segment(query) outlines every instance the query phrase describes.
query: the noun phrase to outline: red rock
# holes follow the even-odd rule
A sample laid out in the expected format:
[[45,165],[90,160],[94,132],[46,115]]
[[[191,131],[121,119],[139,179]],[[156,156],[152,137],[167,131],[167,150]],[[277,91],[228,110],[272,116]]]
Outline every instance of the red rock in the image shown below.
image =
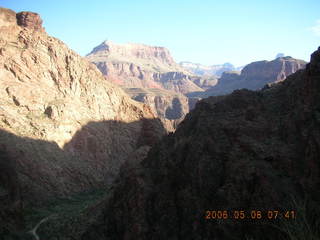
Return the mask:
[[[89,227],[82,238],[87,240],[106,239],[187,239],[279,239],[306,234],[318,236],[318,228],[317,219],[320,213],[320,160],[320,48],[311,57],[311,61],[306,68],[291,75],[285,80],[260,91],[238,90],[229,95],[204,99],[197,103],[195,108],[179,126],[175,133],[165,137],[151,149],[145,159],[135,162],[134,166],[124,166],[110,197],[106,202],[102,217]],[[283,214],[289,209],[296,211],[297,219],[283,219],[279,222],[267,218],[267,212],[276,209]],[[223,211],[228,210],[229,217],[225,219],[219,218],[206,219],[207,211]],[[234,211],[245,211],[246,219],[233,219]],[[264,217],[259,220],[251,217],[252,211],[261,211]],[[298,215],[306,217],[299,220]]]
[[268,84],[272,84],[283,81],[287,77],[292,74],[301,69],[305,68],[306,63],[302,60],[296,59],[289,57],[282,57],[276,59],[272,61],[259,61],[251,63],[247,65],[243,68],[241,72],[234,71],[228,72],[224,72],[216,85],[208,89],[204,93],[200,93],[203,97],[208,96],[214,96],[227,94],[237,89],[242,89],[244,88],[252,90],[256,90],[261,89]]
[[[0,184],[5,186],[5,192],[20,192],[13,197],[12,203],[19,202],[22,198],[26,205],[33,204],[40,204],[50,198],[65,197],[75,193],[109,185],[113,180],[123,162],[143,144],[153,144],[165,131],[161,123],[147,106],[131,99],[122,89],[106,80],[99,70],[85,59],[71,50],[61,41],[48,35],[41,26],[42,20],[38,14],[29,12],[22,12],[17,14],[18,23],[14,20],[15,13],[11,10],[0,8],[0,47],[1,51],[0,64],[0,143],[6,146],[9,157],[0,159],[0,165],[5,161],[13,173],[11,177],[6,177]],[[8,172],[0,166],[0,176],[7,176]],[[3,218],[0,211],[0,223]]]
[[36,31],[44,31],[43,27],[42,26],[42,20],[39,14],[32,12],[28,12],[24,11],[16,14],[17,22],[18,25],[22,27],[24,27],[35,30]]
[[127,88],[157,88],[169,90],[179,93],[186,93],[194,91],[204,91],[193,82],[192,75],[175,63],[168,50],[163,47],[158,47],[141,44],[117,44],[110,41],[106,41],[93,49],[91,53],[87,55],[87,59],[95,64],[105,76],[109,80],[118,83]]

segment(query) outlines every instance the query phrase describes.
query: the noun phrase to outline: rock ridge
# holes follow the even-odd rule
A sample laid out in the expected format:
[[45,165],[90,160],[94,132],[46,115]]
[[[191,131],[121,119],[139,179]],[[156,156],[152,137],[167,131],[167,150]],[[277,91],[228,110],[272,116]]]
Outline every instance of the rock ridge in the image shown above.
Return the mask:
[[[217,84],[206,90],[206,92],[197,94],[203,97],[222,95],[228,94],[237,89],[241,89],[245,88],[251,90],[255,90],[262,89],[265,85],[277,83],[283,81],[285,78],[299,70],[305,68],[306,62],[302,60],[296,59],[288,56],[286,57],[280,57],[274,60],[270,61],[259,61],[251,63],[247,65],[243,68],[241,72],[235,71],[228,71],[223,73]],[[197,95],[196,93],[191,95]]]
[[42,20],[39,14],[32,12],[25,11],[17,13],[10,9],[0,7],[0,27],[16,26],[16,25],[37,31],[44,31],[44,29],[42,26]]
[[[82,239],[229,239],[243,239],[248,238],[268,240],[289,237],[279,228],[281,221],[275,223],[277,227],[264,222],[240,221],[227,220],[229,221],[206,220],[207,213],[210,209],[231,211],[242,209],[249,212],[255,210],[267,211],[271,209],[285,210],[295,208],[291,202],[294,197],[296,204],[305,199],[307,220],[313,221],[320,213],[319,204],[320,162],[320,122],[319,118],[320,68],[320,48],[311,55],[311,60],[304,70],[300,70],[280,82],[260,91],[238,90],[229,95],[202,99],[179,126],[175,133],[165,137],[151,149],[147,157],[134,165],[121,168],[120,175],[109,199],[105,204],[103,216],[88,228]],[[301,231],[296,228],[292,231]]]
[[[159,139],[165,132],[160,120],[156,118],[151,109],[146,105],[133,100],[119,87],[105,80],[100,71],[92,64],[66,46],[62,41],[47,35],[42,26],[42,21],[39,15],[31,12],[23,12],[16,14],[11,10],[0,8],[0,145],[5,154],[0,155],[0,189],[5,198],[0,200],[0,234],[7,215],[7,210],[14,209],[21,212],[21,206],[40,205],[51,199],[62,197],[67,197],[75,193],[108,186],[114,179],[122,163],[128,160],[128,157],[141,147],[151,145]],[[12,176],[7,176],[9,171],[13,172]],[[2,167],[4,163],[8,167]],[[7,204],[2,206],[3,201]]]

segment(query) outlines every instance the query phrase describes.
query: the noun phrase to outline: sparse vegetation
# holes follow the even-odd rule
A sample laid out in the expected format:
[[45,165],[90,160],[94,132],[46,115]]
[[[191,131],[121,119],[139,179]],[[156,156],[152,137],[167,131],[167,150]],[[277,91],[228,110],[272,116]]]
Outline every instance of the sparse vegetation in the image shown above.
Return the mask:
[[320,213],[320,207],[316,206],[307,200],[299,200],[293,197],[292,198],[291,205],[292,209],[295,209],[296,213],[296,218],[289,221],[286,219],[280,219],[279,223],[273,225],[275,229],[277,229],[284,233],[286,237],[282,240],[320,240],[320,221],[318,217]]
[[76,231],[80,229],[84,229],[83,225],[89,223],[82,220],[84,218],[87,220],[85,216],[89,208],[94,206],[100,202],[106,197],[106,190],[102,189],[93,191],[80,193],[72,196],[68,198],[60,199],[56,199],[53,201],[40,208],[36,207],[27,208],[24,213],[27,224],[26,229],[28,231],[33,228],[39,222],[46,217],[51,216],[50,219],[42,224],[37,231],[38,235],[45,239],[61,239],[62,235],[66,240],[71,235],[76,233]]

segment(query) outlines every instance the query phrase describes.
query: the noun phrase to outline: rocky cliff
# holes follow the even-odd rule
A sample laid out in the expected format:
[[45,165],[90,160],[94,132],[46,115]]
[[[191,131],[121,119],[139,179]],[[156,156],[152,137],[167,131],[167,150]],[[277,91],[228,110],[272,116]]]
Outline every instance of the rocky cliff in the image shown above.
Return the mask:
[[[287,239],[286,231],[294,236],[304,236],[300,239],[311,239],[311,233],[306,222],[316,220],[320,213],[319,205],[320,163],[320,48],[311,55],[311,61],[306,68],[291,75],[285,80],[261,91],[238,90],[229,95],[221,97],[210,97],[199,102],[194,110],[190,112],[174,134],[164,137],[160,143],[153,147],[145,159],[125,166],[121,169],[119,177],[109,199],[105,204],[103,215],[87,230],[81,239],[240,239]],[[281,215],[277,220],[268,213],[278,210]],[[287,211],[293,211],[297,214],[294,220],[290,212],[289,219],[284,216]],[[261,213],[261,218],[257,218],[257,210]],[[227,211],[226,216],[222,217],[222,211]],[[303,204],[299,205],[300,199],[305,199]],[[310,232],[305,236],[302,231]],[[221,216],[216,215],[220,210]]]
[[262,89],[266,84],[269,84],[282,81],[289,75],[294,73],[298,70],[304,68],[306,63],[303,60],[295,59],[291,57],[281,57],[271,61],[260,61],[251,63],[246,66],[242,69],[241,73],[234,71],[224,72],[216,85],[210,88],[204,93],[200,93],[203,97],[208,96],[215,96],[230,93],[235,90],[244,88],[252,90]]
[[13,213],[23,206],[22,199],[25,206],[29,204],[38,204],[51,198],[65,197],[74,193],[106,186],[113,180],[118,171],[120,165],[137,149],[141,146],[152,144],[165,132],[160,122],[146,105],[134,101],[118,87],[107,81],[95,66],[68,48],[62,41],[47,35],[42,26],[42,20],[38,14],[30,12],[16,13],[8,9],[0,8],[0,169],[0,227],[0,236],[3,224],[11,221],[6,220],[4,212],[13,220],[18,214]]
[[194,91],[204,91],[191,80],[192,75],[175,63],[167,49],[162,47],[156,47],[140,44],[117,44],[110,41],[106,41],[93,49],[91,53],[87,55],[87,59],[92,62],[97,66],[107,79],[128,88],[157,88],[171,90],[180,93],[186,93]]
[[189,102],[188,98],[181,94],[175,93],[165,90],[153,88],[154,89],[129,88],[124,88],[125,92],[133,99],[137,101],[142,102],[146,104],[151,107],[156,116],[160,118],[166,127],[171,132],[175,130],[179,123],[183,120],[185,116],[189,111]]
[[206,90],[216,85],[218,81],[218,77],[217,77],[213,75],[209,76],[192,76],[190,80],[192,81],[198,86],[204,90]]

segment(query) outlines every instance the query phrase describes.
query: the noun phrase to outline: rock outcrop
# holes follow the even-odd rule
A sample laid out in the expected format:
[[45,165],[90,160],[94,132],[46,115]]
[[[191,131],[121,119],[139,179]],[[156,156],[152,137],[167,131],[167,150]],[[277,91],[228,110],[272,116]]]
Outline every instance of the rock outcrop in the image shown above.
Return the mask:
[[231,93],[233,90],[240,89],[243,87],[241,86],[246,84],[239,80],[241,80],[241,72],[237,71],[227,71],[221,74],[223,75],[217,80],[217,84],[212,87],[208,88],[205,92],[198,92],[188,93],[187,96],[190,97],[196,97],[205,98],[211,96],[223,95]]
[[184,94],[189,92],[198,91],[204,91],[191,80],[192,75],[175,63],[167,49],[162,47],[156,47],[140,44],[116,44],[110,41],[106,41],[93,49],[91,53],[87,55],[87,59],[96,65],[104,75],[106,79],[121,85],[127,88],[156,88],[169,90]]
[[245,88],[251,90],[257,90],[263,88],[266,84],[270,84],[279,82],[284,80],[289,75],[294,73],[298,70],[304,68],[306,63],[303,60],[295,59],[291,57],[281,57],[271,61],[260,61],[251,63],[246,66],[242,69],[241,73],[234,71],[228,72],[224,72],[216,85],[208,89],[203,93],[199,93],[202,97],[222,95],[230,93],[237,89],[241,89]]
[[[62,41],[47,35],[41,25],[42,21],[38,14],[27,12],[16,13],[8,9],[0,8],[0,142],[6,150],[4,154],[0,154],[0,189],[4,189],[2,198],[16,210],[23,199],[25,204],[39,204],[49,198],[65,197],[74,193],[106,186],[112,182],[121,164],[137,149],[141,146],[153,144],[165,132],[159,119],[156,119],[150,108],[133,100],[119,87],[105,80],[100,71],[92,64],[71,50]],[[4,219],[0,208],[0,222]]]
[[133,99],[140,102],[144,103],[151,107],[156,116],[158,116],[162,121],[164,125],[168,131],[173,132],[189,111],[189,102],[188,98],[181,94],[175,93],[165,90],[153,88],[154,89],[129,88],[124,88],[125,92]]
[[196,84],[198,86],[204,90],[206,90],[216,85],[218,81],[218,78],[215,76],[192,76],[190,80]]
[[[260,91],[238,90],[227,96],[207,98],[199,102],[196,107],[179,126],[175,133],[165,137],[151,149],[147,157],[139,163],[122,168],[118,179],[109,199],[106,203],[103,216],[87,230],[82,239],[256,239],[281,239],[286,236],[279,228],[284,220],[287,227],[295,221],[311,220],[313,218],[305,212],[296,212],[297,216],[296,220],[284,218],[285,211],[301,211],[290,204],[293,197],[296,203],[302,198],[307,200],[307,209],[314,214],[316,221],[319,214],[320,194],[319,190],[320,176],[320,48],[313,55],[305,70],[301,70],[289,76],[286,80]],[[277,210],[282,214],[279,221],[267,217],[267,212]],[[207,211],[227,211],[227,218],[214,214]],[[261,210],[262,217],[258,220],[251,214]],[[245,219],[239,218],[239,211],[243,211]],[[303,228],[294,227],[293,231],[303,231]],[[306,217],[299,220],[298,215]]]
[[42,20],[39,14],[31,12],[29,12],[23,11],[25,12],[20,12],[16,14],[17,24],[22,27],[26,27],[26,28],[35,30],[36,31],[44,31],[43,27],[42,26]]
[[[272,82],[276,82],[283,81],[288,76],[296,72],[296,71],[305,67],[306,62],[302,60],[291,58],[293,57],[281,57],[269,62],[267,61],[254,62],[244,67],[241,72],[241,77],[250,80],[250,79],[262,82],[262,84],[266,84]],[[261,87],[261,83],[251,83],[252,87],[249,85],[250,88],[257,88]]]

